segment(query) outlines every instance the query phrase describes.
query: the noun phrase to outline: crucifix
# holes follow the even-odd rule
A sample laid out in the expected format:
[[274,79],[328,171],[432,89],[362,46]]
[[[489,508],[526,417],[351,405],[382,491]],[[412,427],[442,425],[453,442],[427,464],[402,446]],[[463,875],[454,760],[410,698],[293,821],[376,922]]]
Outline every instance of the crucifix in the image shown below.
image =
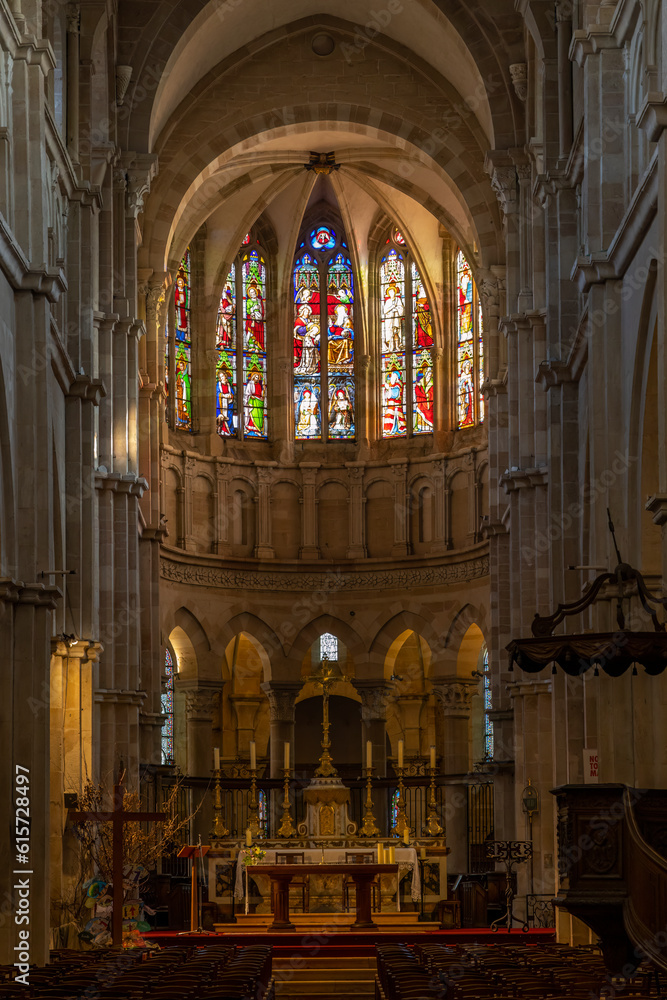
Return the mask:
[[112,915],[112,938],[114,947],[122,947],[123,899],[123,824],[131,822],[166,821],[168,818],[166,813],[129,812],[123,809],[125,790],[123,783],[125,773],[122,769],[118,782],[114,787],[113,809],[109,811],[69,811],[69,818],[75,823],[93,822],[100,823],[112,822],[112,876],[113,892]]

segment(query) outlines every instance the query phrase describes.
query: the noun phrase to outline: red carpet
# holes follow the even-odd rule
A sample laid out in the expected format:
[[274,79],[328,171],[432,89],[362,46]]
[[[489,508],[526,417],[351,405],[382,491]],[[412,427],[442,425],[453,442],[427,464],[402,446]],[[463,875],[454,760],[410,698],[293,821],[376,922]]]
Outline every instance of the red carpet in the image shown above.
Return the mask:
[[408,943],[438,940],[441,944],[489,943],[506,944],[519,940],[534,945],[556,942],[555,929],[531,929],[525,933],[518,927],[510,932],[501,930],[493,934],[488,927],[432,931],[427,935],[422,933],[373,931],[352,933],[314,934],[310,932],[260,933],[236,933],[233,924],[229,924],[229,932],[217,934],[180,933],[173,931],[144,932],[143,937],[164,947],[184,945],[202,945],[213,942],[227,942],[243,946],[260,943],[271,944],[274,948],[274,955],[279,956],[282,952],[294,954],[302,950],[313,955],[314,949],[325,948],[328,956],[335,957],[339,948],[341,954],[350,955],[350,948],[359,948],[358,954],[372,953],[376,944],[399,941]]

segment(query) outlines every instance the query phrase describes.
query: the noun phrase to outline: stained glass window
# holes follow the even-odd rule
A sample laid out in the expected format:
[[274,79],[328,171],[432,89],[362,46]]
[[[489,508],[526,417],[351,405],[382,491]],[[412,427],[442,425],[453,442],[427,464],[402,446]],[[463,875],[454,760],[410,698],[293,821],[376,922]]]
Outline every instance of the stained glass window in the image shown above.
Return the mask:
[[457,421],[460,428],[472,426],[477,422],[483,420],[484,412],[484,404],[481,389],[484,373],[483,328],[481,306],[473,278],[470,266],[463,253],[459,249],[456,259],[456,282],[457,294],[456,313],[457,335]]
[[413,403],[413,434],[429,433],[433,431],[433,368],[430,348],[433,344],[433,336],[430,306],[419,271],[413,261],[411,268],[413,360],[412,369]]
[[320,659],[326,659],[333,661],[338,661],[338,638],[334,635],[329,633],[321,634],[319,645]]
[[237,350],[236,325],[236,270],[233,264],[222,292],[218,310],[216,336],[217,361],[216,366],[216,425],[218,434],[223,437],[230,437],[236,435],[237,425],[236,392],[237,388],[236,368]]
[[181,262],[176,278],[174,298],[175,316],[174,409],[174,425],[176,429],[192,430],[192,387],[191,376],[192,354],[190,310],[191,306],[191,272],[190,251],[188,247]]
[[258,822],[260,829],[260,835],[263,839],[268,837],[268,823],[267,798],[266,791],[261,788],[258,792]]
[[310,242],[313,249],[321,251],[332,250],[336,244],[336,237],[335,232],[329,227],[325,226],[321,226],[312,231],[310,238]]
[[493,724],[488,713],[492,710],[492,701],[491,680],[489,672],[489,662],[488,649],[485,644],[482,653],[483,691],[484,699],[484,708],[485,712],[484,721],[484,738],[485,756],[488,758],[493,758],[494,750],[494,735]]
[[388,239],[402,249],[394,247],[386,252],[380,261],[381,357],[382,383],[381,402],[382,436],[387,439],[434,432],[434,387],[432,349],[434,342],[431,308],[422,277],[416,264],[410,258],[405,239],[395,228]]
[[242,246],[246,246],[250,244],[251,240],[251,234],[252,233],[248,232],[242,241]]
[[242,269],[243,321],[243,376],[244,380],[243,413],[244,437],[267,438],[266,383],[267,370],[266,361],[266,332],[265,313],[266,291],[266,265],[258,251],[254,249],[242,255]]
[[391,797],[389,830],[392,831],[396,828],[398,818],[399,796],[399,790],[396,788]]
[[161,752],[162,764],[170,765],[174,764],[174,679],[173,658],[168,648],[165,652],[164,677],[161,698],[161,712],[165,717],[161,732]]
[[[354,321],[354,281],[351,262],[347,255],[339,251],[324,257],[304,253],[296,261],[293,274],[294,307],[293,362],[295,436],[297,440],[352,440],[355,436]],[[336,245],[336,236],[331,228],[322,226],[311,232],[310,243],[319,249],[329,251]]]

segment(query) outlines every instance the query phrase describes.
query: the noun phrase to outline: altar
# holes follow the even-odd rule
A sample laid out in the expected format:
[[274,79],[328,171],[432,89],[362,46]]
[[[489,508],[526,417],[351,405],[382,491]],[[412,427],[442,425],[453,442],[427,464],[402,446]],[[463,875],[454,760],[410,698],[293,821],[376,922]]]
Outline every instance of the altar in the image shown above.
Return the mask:
[[[266,848],[265,856],[259,864],[249,865],[247,869],[249,879],[254,881],[263,901],[254,912],[269,912],[271,905],[270,874],[266,868],[276,866],[276,854],[286,855],[295,852],[304,855],[303,864],[284,866],[296,870],[297,875],[308,876],[313,886],[311,912],[334,912],[343,910],[342,900],[343,892],[342,880],[350,866],[346,861],[346,855],[368,853],[373,855],[372,865],[377,866],[377,849],[371,846],[314,848],[302,847],[292,843],[279,850]],[[395,895],[396,901],[392,907],[400,910],[400,882],[404,876],[409,880],[411,901],[416,904],[421,900],[421,884],[419,858],[415,849],[410,847],[395,848],[395,864],[384,865],[380,877],[380,908],[388,909]],[[238,901],[246,899],[245,880],[247,848],[242,848],[237,856],[234,892],[234,898]],[[368,864],[356,867],[369,868]]]

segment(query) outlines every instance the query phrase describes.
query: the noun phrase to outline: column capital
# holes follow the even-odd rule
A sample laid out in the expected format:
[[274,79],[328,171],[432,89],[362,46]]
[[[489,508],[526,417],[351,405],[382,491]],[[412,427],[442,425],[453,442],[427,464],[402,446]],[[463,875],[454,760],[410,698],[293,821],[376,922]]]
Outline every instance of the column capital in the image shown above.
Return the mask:
[[448,678],[438,678],[432,680],[432,692],[440,703],[446,712],[459,713],[469,713],[471,709],[471,701],[473,690],[478,687],[478,680],[462,677],[452,677]]
[[353,685],[361,697],[361,716],[364,723],[379,720],[385,721],[387,707],[392,699],[392,693],[391,686],[384,681],[362,681],[356,680]]
[[178,690],[183,691],[185,696],[186,720],[191,721],[212,722],[215,711],[218,707],[220,695],[225,684],[225,680],[205,682],[196,686],[186,686],[187,682],[181,684],[176,678],[175,686]]
[[266,695],[269,703],[271,722],[281,722],[294,723],[294,701],[304,685],[296,683],[263,682],[260,686]]

